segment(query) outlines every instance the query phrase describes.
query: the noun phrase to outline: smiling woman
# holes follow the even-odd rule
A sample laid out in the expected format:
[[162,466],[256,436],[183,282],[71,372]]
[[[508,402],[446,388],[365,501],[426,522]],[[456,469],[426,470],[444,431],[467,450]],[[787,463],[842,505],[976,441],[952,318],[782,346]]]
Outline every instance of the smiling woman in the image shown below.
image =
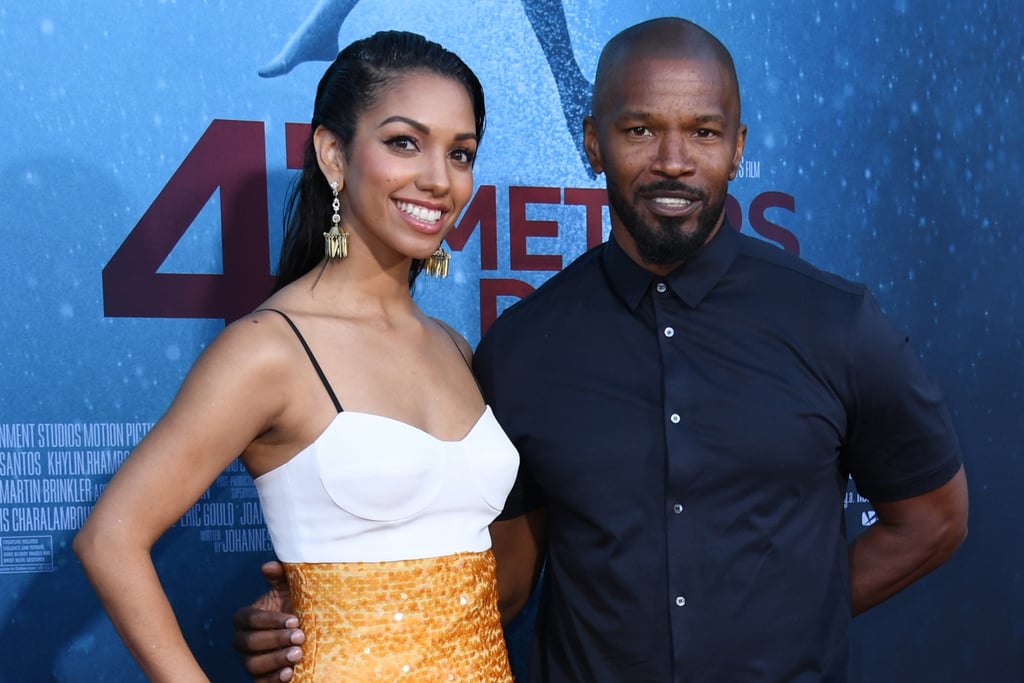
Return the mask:
[[294,668],[294,681],[473,681],[505,683],[511,680],[498,612],[495,566],[488,529],[517,476],[518,456],[481,397],[469,367],[469,345],[444,324],[424,315],[411,299],[410,286],[425,262],[445,263],[439,244],[472,194],[474,160],[484,127],[484,96],[475,75],[456,55],[414,33],[382,32],[346,47],[319,82],[303,171],[293,191],[275,292],[258,310],[227,327],[198,359],[166,415],[155,425],[116,474],[75,541],[75,549],[114,624],[151,681],[207,680],[186,645],[149,556],[153,543],[186,512],[237,454],[255,480],[272,543],[290,581],[292,602],[277,605],[298,615],[307,657]]
[[341,202],[341,222],[356,245],[354,251],[367,250],[383,264],[411,257],[419,262],[430,257],[472,194],[472,164],[478,143],[470,101],[463,87],[449,78],[422,71],[415,71],[396,78],[360,118],[352,139],[344,147],[337,135],[320,125],[312,138],[321,170],[331,183],[338,183]]

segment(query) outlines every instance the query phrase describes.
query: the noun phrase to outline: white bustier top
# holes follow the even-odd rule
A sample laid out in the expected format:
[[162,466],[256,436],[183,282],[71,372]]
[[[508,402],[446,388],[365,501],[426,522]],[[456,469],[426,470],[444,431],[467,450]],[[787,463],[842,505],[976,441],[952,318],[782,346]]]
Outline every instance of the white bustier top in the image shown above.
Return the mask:
[[365,413],[340,411],[315,441],[284,464],[254,479],[277,557],[283,562],[371,562],[426,558],[468,551],[482,551],[491,547],[488,526],[502,509],[518,470],[518,455],[488,406],[467,435],[459,441],[442,441],[415,427],[393,419]]

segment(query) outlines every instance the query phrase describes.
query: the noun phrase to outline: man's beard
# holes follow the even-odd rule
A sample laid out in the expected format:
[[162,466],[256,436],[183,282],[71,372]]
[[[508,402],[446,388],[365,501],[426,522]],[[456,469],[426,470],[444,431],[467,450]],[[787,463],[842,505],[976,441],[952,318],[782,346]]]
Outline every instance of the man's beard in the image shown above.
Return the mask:
[[691,232],[683,231],[682,226],[686,219],[679,217],[655,216],[655,222],[648,224],[634,207],[612,183],[606,184],[610,206],[634,241],[639,256],[645,263],[653,265],[677,265],[687,262],[707,241],[713,232],[724,208],[725,196],[715,204],[708,204],[705,192],[694,187],[663,181],[639,189],[645,193],[654,193],[658,191],[682,191],[697,195],[705,205],[697,218],[695,229]]

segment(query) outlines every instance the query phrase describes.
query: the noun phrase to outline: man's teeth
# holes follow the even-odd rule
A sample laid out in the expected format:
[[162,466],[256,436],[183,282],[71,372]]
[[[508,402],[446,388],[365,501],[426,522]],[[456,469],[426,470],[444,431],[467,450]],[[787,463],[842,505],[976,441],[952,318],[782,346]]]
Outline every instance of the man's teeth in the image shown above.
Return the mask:
[[658,197],[654,199],[655,203],[661,204],[666,206],[681,207],[689,206],[692,202],[688,199],[671,197]]
[[399,209],[419,220],[427,222],[436,222],[440,219],[442,212],[436,209],[428,209],[421,206],[405,202],[398,201],[396,203]]

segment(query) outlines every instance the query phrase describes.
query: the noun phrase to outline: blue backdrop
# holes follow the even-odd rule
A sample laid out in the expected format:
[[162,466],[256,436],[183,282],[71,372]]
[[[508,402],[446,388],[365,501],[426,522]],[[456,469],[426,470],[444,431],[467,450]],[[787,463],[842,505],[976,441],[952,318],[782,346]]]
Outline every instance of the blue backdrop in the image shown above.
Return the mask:
[[[0,680],[143,681],[106,618],[69,549],[72,535],[114,469],[165,408],[205,342],[264,296],[279,243],[283,199],[301,141],[316,82],[338,46],[382,28],[419,31],[458,52],[480,75],[488,96],[488,127],[477,166],[477,193],[449,241],[452,277],[418,285],[417,297],[424,309],[449,321],[474,343],[494,315],[608,233],[601,186],[581,161],[579,126],[600,48],[611,35],[640,20],[670,14],[688,16],[717,34],[735,53],[749,133],[744,161],[728,202],[733,224],[825,268],[867,283],[910,336],[947,394],[964,450],[972,498],[970,537],[948,565],[856,621],[852,681],[1024,681],[1024,549],[1019,498],[1024,438],[1021,203],[1024,30],[1018,2],[995,0],[968,7],[952,0],[804,4],[763,0],[721,2],[578,0],[332,0],[84,3],[41,0],[1,8],[0,120],[5,125],[0,156],[0,270],[6,290],[0,361]],[[214,681],[245,680],[228,645],[232,610],[262,591],[257,566],[271,555],[250,480],[241,468],[231,468],[155,548],[156,560],[189,641]],[[870,520],[870,510],[851,490],[847,521],[853,534]],[[524,619],[509,634],[518,671],[530,625]]]

